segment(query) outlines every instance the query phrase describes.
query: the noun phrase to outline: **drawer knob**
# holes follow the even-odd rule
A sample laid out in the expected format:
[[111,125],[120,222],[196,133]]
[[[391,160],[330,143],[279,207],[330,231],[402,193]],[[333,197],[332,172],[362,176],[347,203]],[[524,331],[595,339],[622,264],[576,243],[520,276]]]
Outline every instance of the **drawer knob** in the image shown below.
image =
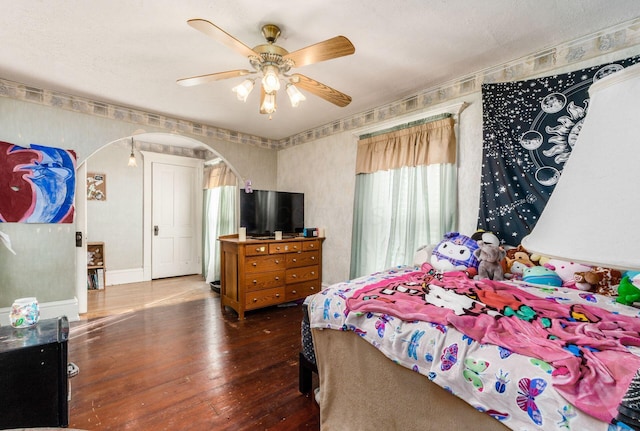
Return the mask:
[[257,298],[253,298],[253,301],[254,303],[258,301],[258,299]]
[[315,271],[312,271],[311,274],[314,275],[315,275]]
[[297,262],[297,259],[295,258],[291,260],[294,262]]
[[293,274],[292,277],[293,278],[297,278],[297,274]]
[[315,256],[313,256],[312,255],[311,260],[315,260]]
[[257,247],[255,251],[257,252],[261,252],[262,251],[260,247],[258,247],[258,249]]
[[275,260],[275,263],[278,264],[280,263],[279,260]]
[[277,245],[276,250],[280,250],[280,247],[278,246]]
[[277,298],[281,297],[280,296],[280,294],[278,293],[274,296]]
[[256,267],[258,265],[256,264],[258,263],[254,262],[253,261],[252,266]]
[[279,281],[280,279],[277,275],[275,278],[276,281]]
[[314,291],[312,290],[315,290],[315,288],[316,287],[312,286],[311,285],[310,290]]
[[298,291],[294,290],[293,289],[292,294],[296,295],[294,294],[297,294],[297,292]]
[[310,244],[309,246],[310,248],[314,248],[315,245],[314,244]]
[[257,284],[257,280],[254,279],[253,282],[253,284]]

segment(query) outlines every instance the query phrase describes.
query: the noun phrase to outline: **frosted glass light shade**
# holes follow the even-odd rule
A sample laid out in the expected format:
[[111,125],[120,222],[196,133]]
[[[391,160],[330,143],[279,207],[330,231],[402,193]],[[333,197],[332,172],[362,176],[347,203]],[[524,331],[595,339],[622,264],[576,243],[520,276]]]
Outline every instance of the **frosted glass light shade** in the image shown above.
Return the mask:
[[551,257],[604,267],[640,270],[640,188],[638,184],[640,179],[640,64],[626,68],[595,82],[589,89],[590,105],[583,127],[558,182],[533,231],[522,240],[522,244],[528,251]]
[[306,100],[306,97],[292,84],[287,84],[286,89],[286,91],[289,97],[292,107],[298,107],[300,102]]
[[266,93],[272,93],[280,89],[280,81],[277,69],[273,66],[267,66],[263,69],[264,75],[262,81],[263,88]]
[[250,79],[245,79],[242,83],[232,88],[232,91],[236,93],[237,99],[245,103],[248,96],[251,92],[254,86],[254,81]]
[[137,163],[134,152],[134,141],[132,137],[131,140],[131,151],[130,156],[128,162],[128,166],[131,167],[137,167]]
[[267,93],[269,94],[265,94],[263,102],[261,108],[261,112],[269,114],[275,112],[276,108],[276,100],[275,93]]

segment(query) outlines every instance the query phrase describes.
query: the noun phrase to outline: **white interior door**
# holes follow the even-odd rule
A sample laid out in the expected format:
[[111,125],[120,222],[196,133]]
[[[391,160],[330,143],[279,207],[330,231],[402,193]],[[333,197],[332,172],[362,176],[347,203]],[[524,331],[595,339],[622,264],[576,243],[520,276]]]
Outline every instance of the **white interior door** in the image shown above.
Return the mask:
[[200,273],[199,236],[197,209],[198,183],[199,174],[196,167],[169,163],[153,162],[152,167],[152,275],[152,279],[176,276]]

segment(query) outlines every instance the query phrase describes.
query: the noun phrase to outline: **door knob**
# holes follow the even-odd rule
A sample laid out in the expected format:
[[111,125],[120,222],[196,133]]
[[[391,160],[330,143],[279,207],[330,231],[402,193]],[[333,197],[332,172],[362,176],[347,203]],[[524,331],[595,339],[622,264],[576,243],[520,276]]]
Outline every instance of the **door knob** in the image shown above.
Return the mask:
[[158,236],[159,232],[159,227],[158,225],[154,225],[154,235],[157,236]]

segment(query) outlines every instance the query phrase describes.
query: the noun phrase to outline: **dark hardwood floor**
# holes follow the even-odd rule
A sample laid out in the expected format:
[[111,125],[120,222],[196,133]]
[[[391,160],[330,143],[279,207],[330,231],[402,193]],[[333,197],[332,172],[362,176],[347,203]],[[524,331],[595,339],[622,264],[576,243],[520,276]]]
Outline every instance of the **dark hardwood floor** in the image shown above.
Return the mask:
[[[298,391],[298,354],[300,350],[300,335],[301,307],[272,307],[247,313],[245,321],[238,321],[236,313],[229,309],[222,312],[218,295],[209,291],[194,299],[192,295],[183,301],[156,302],[152,305],[114,314],[93,312],[87,315],[103,315],[72,323],[69,345],[69,360],[78,365],[80,373],[71,379],[70,428],[95,430],[319,430],[319,409],[312,396],[305,396]],[[120,286],[107,287],[107,294],[121,292]]]

